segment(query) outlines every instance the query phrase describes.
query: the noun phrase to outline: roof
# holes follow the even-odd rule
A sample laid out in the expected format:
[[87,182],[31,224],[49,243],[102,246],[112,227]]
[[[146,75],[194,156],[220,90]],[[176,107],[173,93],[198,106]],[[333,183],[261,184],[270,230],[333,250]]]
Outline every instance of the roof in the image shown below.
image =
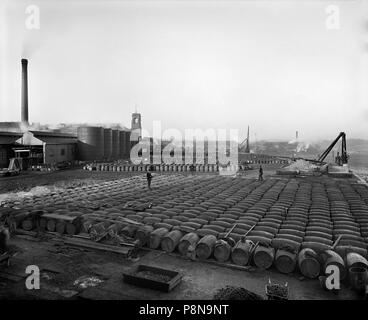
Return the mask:
[[[0,144],[14,144],[18,140],[18,144],[37,145],[42,145],[43,142],[47,144],[73,144],[77,143],[77,137],[73,135],[49,132],[37,131],[28,131],[23,134],[19,132],[0,132]],[[24,144],[22,141],[23,138]]]
[[22,136],[22,133],[18,132],[0,132],[0,145],[3,144],[11,144],[15,142],[18,138]]
[[40,131],[30,130],[35,136],[40,137],[47,137],[64,138],[75,138],[76,140],[77,136],[76,135],[65,133],[56,132],[46,131]]

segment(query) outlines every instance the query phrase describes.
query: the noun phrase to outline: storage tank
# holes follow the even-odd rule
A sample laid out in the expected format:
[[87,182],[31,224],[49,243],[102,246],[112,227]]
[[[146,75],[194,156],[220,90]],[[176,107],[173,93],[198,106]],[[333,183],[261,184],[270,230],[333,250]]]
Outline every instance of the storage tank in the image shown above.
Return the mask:
[[119,135],[120,149],[120,158],[126,158],[126,153],[125,136],[125,131],[119,131]]
[[120,149],[119,134],[119,130],[112,130],[112,158],[116,159],[120,158]]
[[104,130],[104,158],[107,159],[111,159],[112,155],[112,129],[106,128]]
[[126,153],[126,157],[129,158],[130,158],[130,153],[131,149],[130,144],[130,131],[125,131],[125,139]]
[[78,143],[78,159],[83,161],[87,161],[102,160],[104,156],[104,129],[101,127],[85,126],[83,127],[79,127],[77,131]]

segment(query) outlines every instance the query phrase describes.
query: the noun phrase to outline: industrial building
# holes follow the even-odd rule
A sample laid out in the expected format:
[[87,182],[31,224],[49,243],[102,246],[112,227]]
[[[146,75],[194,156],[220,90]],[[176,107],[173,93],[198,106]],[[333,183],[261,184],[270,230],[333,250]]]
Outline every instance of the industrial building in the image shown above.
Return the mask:
[[31,165],[48,164],[56,164],[61,162],[78,160],[83,161],[106,161],[129,158],[131,147],[140,139],[141,125],[141,115],[135,112],[132,116],[132,128],[134,132],[134,137],[131,137],[131,129],[121,130],[114,128],[106,128],[99,126],[81,126],[73,129],[71,133],[60,132],[59,130],[40,131],[29,123],[28,104],[28,62],[25,58],[21,60],[22,74],[21,107],[21,122],[0,122],[0,168],[8,167],[11,158],[21,158],[25,168]]

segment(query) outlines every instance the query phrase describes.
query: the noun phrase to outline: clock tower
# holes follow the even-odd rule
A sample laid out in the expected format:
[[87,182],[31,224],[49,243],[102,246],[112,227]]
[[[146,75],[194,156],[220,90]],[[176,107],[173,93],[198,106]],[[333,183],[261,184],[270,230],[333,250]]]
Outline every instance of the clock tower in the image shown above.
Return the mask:
[[132,115],[131,128],[131,135],[130,140],[133,141],[138,142],[142,138],[141,134],[142,136],[141,128],[142,130],[141,123],[141,114],[136,112],[135,111]]

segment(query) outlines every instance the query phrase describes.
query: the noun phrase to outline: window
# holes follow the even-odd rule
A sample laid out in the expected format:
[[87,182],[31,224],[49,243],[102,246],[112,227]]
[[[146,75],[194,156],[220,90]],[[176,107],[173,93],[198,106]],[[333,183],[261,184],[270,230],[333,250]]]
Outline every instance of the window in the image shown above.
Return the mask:
[[64,156],[65,154],[65,149],[61,149],[60,152],[61,152],[61,156]]

